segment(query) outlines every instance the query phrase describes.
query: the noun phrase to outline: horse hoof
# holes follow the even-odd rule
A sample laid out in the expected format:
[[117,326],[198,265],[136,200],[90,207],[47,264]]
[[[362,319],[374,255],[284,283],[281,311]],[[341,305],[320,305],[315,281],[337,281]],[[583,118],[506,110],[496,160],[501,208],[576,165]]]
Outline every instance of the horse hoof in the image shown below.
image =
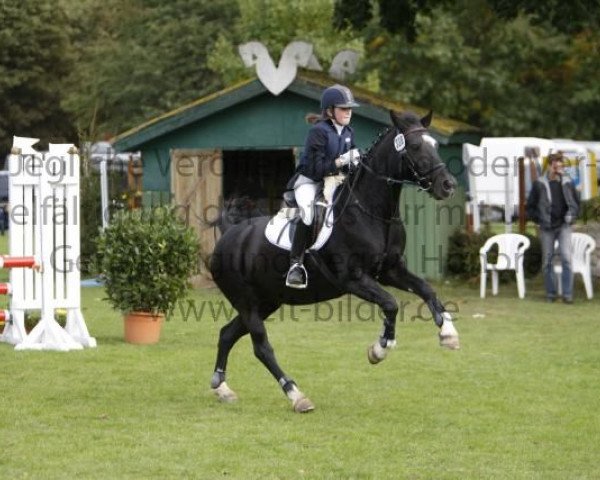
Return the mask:
[[460,349],[459,337],[455,335],[448,335],[444,336],[440,335],[440,346],[447,348],[451,350],[456,350]]
[[382,360],[379,358],[375,355],[373,346],[372,345],[368,347],[367,352],[368,360],[370,364],[375,365],[377,364]]
[[308,397],[303,396],[297,399],[293,404],[293,408],[296,413],[307,413],[313,411],[315,407]]
[[386,358],[387,353],[386,350],[381,347],[378,343],[374,343],[368,347],[367,352],[368,359],[371,364],[375,365],[379,363]]
[[222,382],[217,388],[213,389],[214,394],[215,394],[220,402],[225,403],[230,403],[237,402],[238,398],[235,392],[229,388],[226,382]]

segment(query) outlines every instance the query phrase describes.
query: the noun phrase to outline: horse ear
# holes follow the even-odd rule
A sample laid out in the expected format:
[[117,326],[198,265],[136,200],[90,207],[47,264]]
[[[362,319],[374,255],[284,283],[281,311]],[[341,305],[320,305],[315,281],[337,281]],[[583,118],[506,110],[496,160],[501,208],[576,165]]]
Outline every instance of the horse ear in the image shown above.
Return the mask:
[[400,127],[399,123],[399,119],[395,112],[393,110],[389,110],[390,116],[391,119],[393,124],[399,129]]
[[421,119],[420,121],[423,127],[427,128],[430,126],[433,114],[433,112],[431,109],[426,116],[422,118]]

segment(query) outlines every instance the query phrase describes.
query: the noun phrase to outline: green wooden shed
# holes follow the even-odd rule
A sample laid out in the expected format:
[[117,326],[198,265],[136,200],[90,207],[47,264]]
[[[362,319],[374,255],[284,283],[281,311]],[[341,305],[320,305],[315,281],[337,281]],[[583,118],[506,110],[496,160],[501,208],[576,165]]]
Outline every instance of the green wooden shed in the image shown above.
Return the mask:
[[[293,172],[309,126],[305,119],[308,113],[318,113],[320,96],[323,89],[337,82],[319,73],[302,71],[280,95],[274,96],[256,79],[247,80],[164,114],[117,136],[112,142],[117,151],[141,151],[143,162],[143,204],[148,205],[169,201],[185,208],[190,222],[198,229],[204,251],[212,251],[214,233],[206,228],[206,222],[214,219],[219,206],[231,195],[247,195],[254,199],[260,208],[273,212],[278,208],[283,188]],[[407,261],[414,272],[437,280],[444,275],[447,255],[448,237],[454,229],[464,225],[464,187],[449,201],[437,202],[415,188],[407,187],[403,190],[401,208],[408,231]],[[389,110],[401,111],[410,110],[422,115],[427,113],[425,109],[395,102],[363,89],[350,86],[362,107],[355,109],[352,121],[358,146],[366,150],[381,131],[390,125]],[[462,144],[466,142],[479,144],[480,134],[477,129],[467,124],[435,115],[429,131],[439,143],[440,154],[461,185],[465,185],[462,175]]]

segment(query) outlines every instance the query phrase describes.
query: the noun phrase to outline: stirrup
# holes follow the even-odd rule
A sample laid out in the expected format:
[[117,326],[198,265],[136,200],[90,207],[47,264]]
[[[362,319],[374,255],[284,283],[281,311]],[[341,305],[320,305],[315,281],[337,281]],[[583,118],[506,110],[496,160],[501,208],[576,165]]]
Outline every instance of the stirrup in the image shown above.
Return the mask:
[[[292,265],[289,270],[286,277],[286,286],[291,288],[302,289],[307,288],[308,279],[308,275],[306,270],[303,264],[297,262]],[[302,276],[302,279],[300,283],[290,283],[290,276],[296,269],[299,269]]]

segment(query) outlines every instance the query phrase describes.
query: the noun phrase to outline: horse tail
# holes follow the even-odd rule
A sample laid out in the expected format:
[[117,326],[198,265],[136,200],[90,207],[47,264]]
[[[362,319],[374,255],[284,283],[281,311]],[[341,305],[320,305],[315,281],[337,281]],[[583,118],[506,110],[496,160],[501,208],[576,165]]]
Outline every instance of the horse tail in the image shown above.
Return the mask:
[[226,201],[224,206],[221,210],[217,219],[210,223],[209,225],[219,229],[222,235],[233,226],[254,217],[262,216],[263,212],[257,207],[254,200],[246,196],[241,197],[233,197]]

